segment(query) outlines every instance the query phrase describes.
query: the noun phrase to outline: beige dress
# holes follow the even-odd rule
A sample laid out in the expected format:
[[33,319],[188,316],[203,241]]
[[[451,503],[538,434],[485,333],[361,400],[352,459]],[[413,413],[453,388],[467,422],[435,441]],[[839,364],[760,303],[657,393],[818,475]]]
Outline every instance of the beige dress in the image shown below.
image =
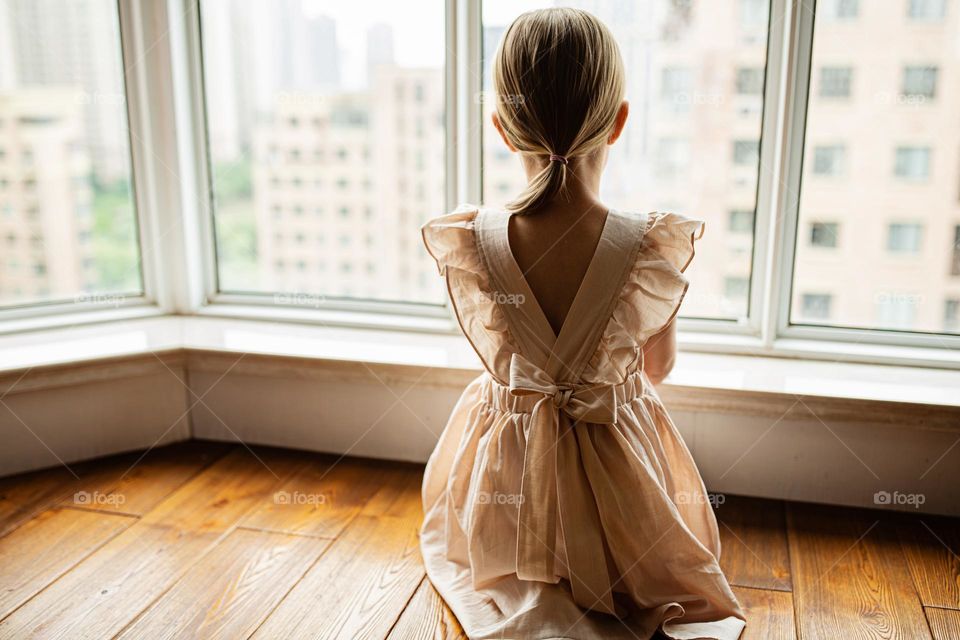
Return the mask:
[[465,389],[427,465],[422,492],[425,512],[420,543],[429,577],[471,638],[649,638],[659,629],[671,638],[739,638],[745,617],[718,564],[720,549],[717,524],[693,459],[643,371],[642,345],[674,318],[688,285],[682,273],[694,255],[693,242],[702,232],[702,223],[673,214],[636,214],[610,211],[593,257],[559,335],[555,335],[510,251],[507,232],[508,214],[465,205],[424,225],[422,237],[445,278],[459,325],[484,364],[485,372]]

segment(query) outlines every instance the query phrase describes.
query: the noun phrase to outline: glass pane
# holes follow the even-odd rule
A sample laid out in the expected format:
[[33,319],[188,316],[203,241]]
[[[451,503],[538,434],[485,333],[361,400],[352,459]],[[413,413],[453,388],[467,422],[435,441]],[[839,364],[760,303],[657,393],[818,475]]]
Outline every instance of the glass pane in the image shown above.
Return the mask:
[[[504,30],[521,11],[552,6],[575,6],[592,12],[609,26],[619,42],[627,73],[627,96],[632,108],[624,134],[612,148],[600,196],[613,207],[637,211],[670,211],[706,220],[706,232],[688,273],[692,284],[682,311],[686,316],[738,319],[748,314],[768,23],[768,2],[757,0],[651,0],[632,2],[484,0],[483,9],[484,90],[491,91],[490,65]],[[521,191],[526,181],[518,157],[507,150],[489,120],[496,101],[483,100],[483,199],[487,206],[502,206]]]
[[214,196],[219,285],[221,292],[271,293],[275,302],[314,306],[337,297],[433,303],[443,302],[442,282],[421,244],[418,227],[445,207],[444,16],[435,0],[355,2],[202,0],[201,9],[207,116]]
[[66,2],[59,0],[0,0],[0,248],[0,307],[50,302],[92,302],[117,305],[125,296],[143,294],[138,237],[132,193],[128,134],[117,6],[114,0]]
[[[908,3],[864,2],[848,5],[841,20],[832,12],[818,11],[815,21],[791,311],[792,323],[875,329],[957,333],[960,304],[960,110],[960,60],[956,48],[960,29],[955,13],[960,5],[928,0],[912,0]],[[832,11],[843,4],[835,0]]]

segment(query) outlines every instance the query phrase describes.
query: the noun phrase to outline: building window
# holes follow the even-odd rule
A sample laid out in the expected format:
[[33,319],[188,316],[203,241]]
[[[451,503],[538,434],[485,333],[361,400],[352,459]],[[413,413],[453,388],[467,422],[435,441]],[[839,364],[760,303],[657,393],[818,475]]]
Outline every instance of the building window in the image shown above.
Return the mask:
[[849,20],[854,19],[858,16],[859,8],[859,0],[819,0],[817,7],[817,15],[827,17],[832,20]]
[[914,223],[890,223],[888,227],[886,248],[889,252],[901,254],[916,254],[920,252],[922,236],[922,225]]
[[851,67],[823,67],[820,71],[820,96],[826,98],[848,98],[851,94],[852,77],[853,71]]
[[663,138],[658,141],[656,157],[657,165],[657,176],[670,179],[680,177],[688,169],[690,158],[690,149],[689,140],[682,138]]
[[910,19],[921,21],[939,21],[944,19],[946,12],[946,0],[909,0],[908,5],[908,15]]
[[744,233],[748,234],[753,232],[754,228],[754,211],[750,209],[737,209],[729,211],[728,222],[728,231],[740,234]]
[[766,26],[768,19],[769,4],[767,0],[739,0],[740,4],[740,20],[741,24],[744,28],[753,29]]
[[687,68],[664,68],[661,72],[661,99],[665,102],[671,103],[674,108],[688,109],[692,103],[693,83],[693,78],[691,70]]
[[749,290],[749,279],[741,277],[728,277],[724,279],[724,294],[727,299],[731,301],[744,300],[748,296]]
[[844,168],[846,152],[845,147],[841,145],[825,145],[814,147],[813,162],[813,174],[819,176],[838,176],[842,174]]
[[901,94],[905,96],[916,98],[933,99],[936,94],[938,71],[937,67],[933,66],[908,66],[904,68]]
[[954,333],[960,332],[960,299],[955,298],[945,300],[944,304],[943,325],[943,330],[947,332]]
[[912,294],[907,294],[891,292],[884,292],[877,295],[877,326],[886,329],[904,330],[912,327],[915,323],[916,310],[919,296]]
[[839,225],[834,222],[815,222],[810,224],[810,245],[814,247],[829,248],[836,248],[838,244]]
[[894,172],[896,177],[908,180],[924,180],[928,178],[930,173],[931,151],[929,147],[910,147],[905,146],[896,148],[895,153],[895,167]]
[[759,161],[759,142],[751,140],[735,140],[733,143],[733,161],[735,165],[744,166],[755,166]]
[[736,92],[741,95],[762,95],[764,86],[764,68],[750,67],[752,68],[739,68],[736,72]]
[[950,275],[960,275],[960,225],[955,225],[954,227],[953,242],[951,250],[951,260]]
[[831,316],[831,310],[833,297],[829,294],[819,293],[808,293],[802,295],[802,318],[810,320],[828,320]]

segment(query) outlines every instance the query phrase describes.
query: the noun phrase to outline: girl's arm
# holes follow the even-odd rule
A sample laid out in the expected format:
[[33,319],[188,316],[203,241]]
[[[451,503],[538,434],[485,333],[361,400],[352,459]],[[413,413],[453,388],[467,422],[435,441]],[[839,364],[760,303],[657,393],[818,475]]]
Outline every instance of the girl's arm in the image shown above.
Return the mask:
[[661,332],[650,337],[643,347],[644,363],[644,369],[651,382],[656,385],[663,381],[674,367],[677,347],[676,330],[676,319],[674,318]]

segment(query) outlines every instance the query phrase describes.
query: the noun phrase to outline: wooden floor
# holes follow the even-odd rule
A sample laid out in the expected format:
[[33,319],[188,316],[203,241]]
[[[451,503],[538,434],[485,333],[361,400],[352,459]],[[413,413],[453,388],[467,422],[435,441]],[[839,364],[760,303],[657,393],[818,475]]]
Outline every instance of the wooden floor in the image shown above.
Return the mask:
[[[126,455],[74,466],[75,478],[64,467],[0,480],[0,638],[355,638],[456,638],[464,635],[425,577],[415,534],[422,515],[418,492],[423,467],[277,450],[194,442],[133,455]],[[717,509],[723,543],[723,566],[749,617],[744,639],[960,638],[960,525],[957,520],[728,497]]]

